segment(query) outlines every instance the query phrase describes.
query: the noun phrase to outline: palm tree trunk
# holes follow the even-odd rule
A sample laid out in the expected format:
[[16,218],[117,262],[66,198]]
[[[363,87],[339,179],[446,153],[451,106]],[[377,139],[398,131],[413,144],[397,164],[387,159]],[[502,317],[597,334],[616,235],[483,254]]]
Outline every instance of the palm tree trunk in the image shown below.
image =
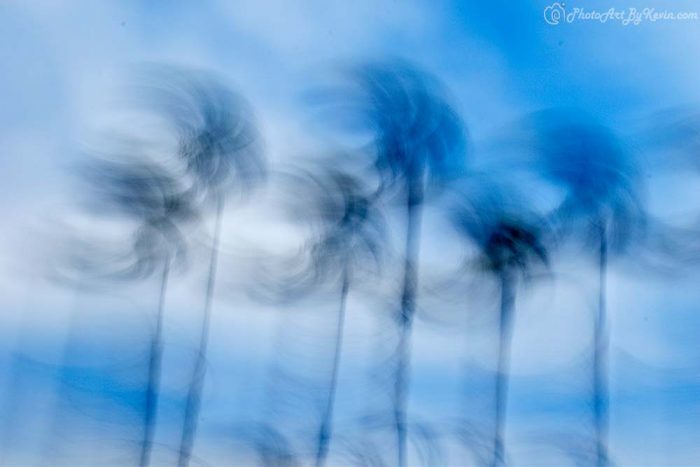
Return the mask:
[[223,210],[223,199],[217,199],[215,226],[208,278],[207,282],[205,302],[198,351],[188,391],[183,421],[183,427],[178,462],[178,467],[187,467],[191,457],[195,439],[206,367],[206,357],[210,324],[210,320],[214,289],[218,256],[218,250]]
[[323,415],[318,438],[318,448],[316,458],[316,466],[321,467],[325,465],[332,434],[332,418],[337,388],[337,382],[339,369],[343,338],[347,296],[349,289],[349,275],[347,270],[343,270],[342,281],[340,296],[340,304],[337,317],[335,346],[332,370],[326,407]]
[[417,266],[419,250],[423,195],[422,188],[422,182],[417,183],[413,182],[409,188],[407,207],[407,226],[404,277],[399,320],[399,340],[397,346],[397,364],[394,385],[394,421],[397,438],[398,458],[398,467],[405,467],[407,460],[407,422],[406,411],[410,373],[410,343],[413,319],[415,313],[417,285]]
[[608,253],[607,229],[601,224],[600,231],[600,239],[599,262],[598,308],[594,323],[593,364],[593,401],[594,423],[596,439],[596,467],[604,467],[608,465],[607,443],[608,429],[608,397],[607,365],[608,337],[606,303],[606,284]]
[[515,279],[511,271],[502,271],[500,275],[501,298],[500,302],[498,356],[495,393],[495,427],[494,431],[492,467],[498,467],[505,464],[505,453],[504,432],[508,394],[510,346],[512,333],[516,291]]
[[163,348],[162,339],[162,328],[164,308],[164,304],[168,281],[170,268],[170,262],[167,258],[163,266],[155,329],[151,342],[149,362],[147,388],[145,405],[144,420],[144,435],[141,448],[139,466],[146,467],[149,465],[156,425],[157,409],[161,373],[162,355]]

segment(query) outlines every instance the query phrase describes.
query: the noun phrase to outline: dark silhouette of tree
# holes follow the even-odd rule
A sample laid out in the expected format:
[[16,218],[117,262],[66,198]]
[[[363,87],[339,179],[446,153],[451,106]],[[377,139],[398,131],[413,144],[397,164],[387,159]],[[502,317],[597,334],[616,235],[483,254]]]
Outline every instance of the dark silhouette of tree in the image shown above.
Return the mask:
[[565,197],[551,218],[561,235],[584,233],[584,239],[595,246],[598,265],[598,304],[593,326],[592,380],[593,384],[593,419],[596,436],[596,466],[609,465],[608,438],[608,362],[609,333],[606,306],[606,289],[609,255],[623,253],[634,240],[638,240],[645,229],[646,219],[640,198],[641,184],[637,167],[622,143],[606,128],[572,112],[544,112],[535,118],[538,135],[538,168],[549,181],[565,190]]
[[198,199],[201,209],[213,208],[215,219],[204,307],[197,353],[185,403],[182,435],[178,463],[181,467],[189,464],[195,439],[204,381],[210,321],[217,266],[217,262],[223,212],[228,192],[234,191],[241,195],[245,194],[264,178],[265,172],[261,139],[251,107],[243,98],[210,76],[176,68],[165,67],[156,69],[151,74],[153,85],[146,88],[146,102],[154,104],[177,133],[179,140],[178,159],[184,163],[187,173],[191,177],[193,197]]
[[310,267],[313,285],[325,281],[337,282],[339,286],[339,304],[331,372],[317,439],[316,466],[325,466],[332,435],[333,412],[337,388],[346,311],[346,300],[352,284],[358,273],[367,272],[368,268],[377,270],[380,264],[384,239],[384,222],[380,211],[376,205],[376,193],[369,189],[357,178],[348,173],[333,169],[326,169],[318,176],[310,178],[313,187],[309,198],[301,197],[309,202],[306,207],[319,233],[306,246],[311,259]]
[[[143,414],[143,434],[138,465],[145,466],[149,464],[155,430],[163,348],[162,330],[165,299],[171,268],[185,260],[186,242],[181,230],[187,224],[192,222],[196,215],[185,187],[169,170],[142,157],[137,159],[133,154],[113,154],[108,158],[95,158],[82,167],[81,174],[88,185],[89,204],[101,216],[113,216],[135,225],[132,237],[127,245],[121,243],[111,247],[102,242],[94,244],[79,240],[72,241],[68,253],[71,262],[58,272],[60,279],[75,281],[139,280],[159,274],[160,280],[160,290],[153,332],[150,343],[148,358],[148,371]],[[122,141],[128,147],[135,144]]]
[[382,179],[383,187],[387,193],[400,195],[405,210],[406,228],[403,280],[399,309],[396,316],[399,333],[393,394],[393,422],[397,437],[398,464],[405,467],[407,431],[406,406],[409,383],[410,355],[410,338],[416,307],[421,220],[426,188],[444,185],[449,179],[457,177],[465,170],[465,132],[462,121],[436,82],[428,75],[407,64],[399,62],[365,64],[350,70],[351,85],[342,96],[345,100],[338,107],[342,118],[354,128],[369,129],[373,135],[368,151],[374,158],[374,164]]
[[[450,216],[457,233],[477,249],[476,272],[494,277],[497,281],[499,290],[498,349],[494,412],[494,427],[491,465],[495,467],[505,464],[504,432],[509,378],[510,347],[515,311],[516,292],[520,283],[532,277],[534,268],[548,266],[548,252],[546,246],[547,231],[545,225],[534,215],[527,210],[516,206],[511,197],[503,196],[496,185],[484,183],[479,189],[456,189],[456,202],[452,203]],[[472,179],[465,182],[471,184],[484,182]]]
[[[324,378],[318,399],[320,403],[320,420],[314,436],[315,464],[321,466],[326,464],[333,433],[333,418],[343,347],[347,297],[358,283],[363,283],[379,276],[386,247],[385,222],[376,187],[371,187],[356,174],[342,166],[340,155],[306,170],[296,170],[281,175],[283,204],[294,223],[303,223],[312,231],[298,252],[290,257],[273,257],[271,264],[263,264],[262,279],[257,282],[263,290],[253,290],[257,298],[262,298],[287,305],[291,302],[328,292],[338,297],[338,308],[335,314],[333,343],[329,353],[331,357],[329,376]],[[312,383],[306,378],[286,374],[286,390],[293,388],[308,394],[317,393],[307,386]],[[279,399],[280,391],[276,383],[275,392]]]

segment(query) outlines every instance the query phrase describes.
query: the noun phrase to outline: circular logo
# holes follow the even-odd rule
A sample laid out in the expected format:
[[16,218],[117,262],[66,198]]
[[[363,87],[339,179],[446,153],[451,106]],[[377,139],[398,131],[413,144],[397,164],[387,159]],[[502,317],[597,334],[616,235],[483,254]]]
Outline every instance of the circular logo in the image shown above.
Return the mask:
[[564,17],[565,12],[564,5],[558,2],[556,2],[551,5],[546,7],[544,10],[544,19],[547,23],[551,25],[555,25],[559,24]]

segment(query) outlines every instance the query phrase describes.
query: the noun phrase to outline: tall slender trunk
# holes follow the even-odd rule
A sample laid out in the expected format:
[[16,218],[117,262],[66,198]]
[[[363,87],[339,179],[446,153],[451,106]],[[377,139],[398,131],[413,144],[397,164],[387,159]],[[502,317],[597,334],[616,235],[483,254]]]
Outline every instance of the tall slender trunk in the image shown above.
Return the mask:
[[595,317],[593,351],[593,411],[596,442],[596,467],[606,467],[608,463],[607,441],[608,435],[608,364],[607,360],[608,346],[608,328],[606,306],[606,284],[608,253],[608,247],[607,230],[601,221],[600,233],[598,303],[598,309]]
[[318,439],[318,447],[316,457],[316,466],[320,467],[324,466],[326,461],[332,434],[332,419],[337,389],[337,383],[342,347],[346,309],[346,304],[349,287],[349,275],[347,270],[343,270],[340,297],[340,303],[337,318],[335,344],[331,375],[325,410],[323,414]]
[[178,467],[187,467],[191,457],[195,439],[206,367],[206,357],[209,333],[211,312],[215,282],[223,207],[223,198],[217,199],[215,226],[205,300],[198,351],[188,391],[183,421],[183,427],[178,462]]
[[412,326],[416,303],[417,281],[417,266],[419,250],[422,211],[423,191],[422,182],[415,182],[409,185],[407,208],[407,224],[404,275],[399,322],[399,340],[397,346],[397,364],[394,385],[394,421],[397,439],[398,457],[398,467],[405,467],[407,460],[407,422],[406,411],[410,373],[410,345]]
[[513,324],[516,290],[515,277],[511,271],[504,270],[500,274],[500,288],[501,293],[498,330],[499,331],[498,356],[495,393],[495,421],[493,443],[493,457],[491,467],[498,467],[505,464],[505,450],[504,433],[508,394],[510,349]]
[[144,417],[144,434],[141,448],[139,466],[146,467],[149,465],[155,431],[156,423],[158,399],[160,383],[163,347],[162,338],[162,328],[164,309],[164,304],[169,276],[170,266],[170,261],[168,257],[164,263],[163,267],[154,333],[151,340],[149,359],[147,387]]

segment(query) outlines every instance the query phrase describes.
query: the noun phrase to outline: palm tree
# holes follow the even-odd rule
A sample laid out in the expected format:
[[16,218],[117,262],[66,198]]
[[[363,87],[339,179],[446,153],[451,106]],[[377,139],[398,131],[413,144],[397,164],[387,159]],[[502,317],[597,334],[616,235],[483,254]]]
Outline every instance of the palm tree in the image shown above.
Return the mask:
[[152,75],[156,82],[147,91],[148,102],[154,103],[177,132],[179,139],[178,159],[184,163],[187,173],[192,178],[192,195],[203,203],[213,204],[215,219],[203,314],[199,336],[198,350],[186,398],[178,463],[182,467],[189,465],[195,439],[205,373],[206,357],[222,220],[227,192],[234,188],[241,194],[245,194],[264,177],[265,169],[262,157],[261,139],[251,107],[244,99],[210,76],[179,69],[166,67],[156,70]]
[[643,231],[646,221],[643,207],[638,195],[641,185],[638,172],[633,161],[618,139],[606,128],[579,115],[563,112],[545,112],[536,119],[538,138],[538,157],[539,169],[550,182],[564,189],[565,193],[563,200],[552,216],[552,221],[563,235],[572,232],[586,232],[585,238],[596,246],[598,277],[598,304],[593,322],[592,367],[592,400],[595,441],[596,464],[600,467],[609,465],[607,434],[608,430],[608,359],[609,335],[606,299],[607,269],[611,253],[622,253],[634,237]]
[[476,247],[478,254],[477,269],[497,279],[500,298],[498,321],[498,351],[496,381],[495,385],[494,424],[491,466],[496,467],[505,464],[504,432],[508,390],[510,345],[515,314],[516,291],[521,280],[531,277],[531,271],[535,266],[548,266],[548,254],[545,244],[546,227],[533,215],[522,209],[515,209],[513,204],[507,197],[503,196],[496,186],[488,184],[483,195],[477,195],[471,190],[454,190],[458,195],[456,201],[451,208],[450,216],[457,232],[470,244]]
[[381,258],[384,235],[384,222],[376,201],[376,192],[367,189],[361,180],[347,172],[327,167],[317,176],[310,176],[311,193],[298,199],[304,200],[306,213],[317,226],[318,234],[305,246],[310,258],[310,282],[307,286],[329,281],[339,283],[339,299],[331,371],[318,433],[315,463],[320,467],[325,465],[332,436],[333,414],[337,389],[345,321],[347,297],[351,286],[358,273],[366,272],[368,264],[374,265],[374,271],[378,269]]
[[[341,366],[347,309],[347,300],[350,292],[369,279],[377,278],[381,270],[386,240],[385,222],[376,186],[371,186],[357,173],[344,165],[344,154],[340,153],[315,163],[308,169],[293,168],[279,173],[281,179],[273,185],[282,187],[281,206],[294,223],[301,223],[311,231],[296,254],[268,256],[269,261],[258,261],[259,275],[250,289],[255,299],[285,305],[297,300],[329,293],[339,302],[334,316],[328,376],[322,375],[323,381],[317,390],[309,379],[284,369],[278,361],[274,371],[285,383],[275,382],[273,391],[276,402],[283,400],[281,387],[298,402],[300,394],[321,394],[312,401],[319,404],[319,424],[313,428],[315,464],[321,466],[326,464],[332,439],[339,371]],[[284,334],[290,326],[282,326],[279,342],[292,342],[295,338]],[[288,349],[279,353],[289,360],[291,353]],[[309,355],[303,355],[307,364]],[[321,352],[323,359],[327,353]]]
[[[86,273],[101,280],[110,279],[139,279],[155,275],[159,270],[160,288],[154,328],[150,343],[146,392],[143,416],[144,432],[140,448],[139,465],[145,466],[149,465],[155,431],[163,346],[162,331],[165,297],[171,268],[184,260],[185,241],[181,231],[185,224],[193,220],[195,213],[184,188],[179,181],[162,166],[144,160],[122,156],[120,160],[96,159],[87,164],[82,172],[89,184],[91,201],[102,215],[111,213],[124,218],[128,222],[134,222],[137,226],[126,252],[120,244],[116,253],[107,251],[104,243],[95,249],[84,243],[74,246],[71,253],[72,269],[84,277]],[[67,278],[68,269],[62,271],[63,279]]]
[[410,361],[410,338],[416,307],[421,220],[426,187],[444,185],[448,179],[458,177],[465,169],[465,132],[461,119],[433,80],[421,71],[402,63],[378,63],[359,67],[352,73],[360,92],[351,103],[359,108],[359,118],[374,132],[372,147],[376,168],[382,177],[385,189],[398,188],[403,197],[406,220],[405,252],[403,271],[403,282],[397,319],[399,334],[393,393],[393,422],[397,438],[398,466],[406,466],[407,417],[406,406],[408,396]]
[[449,179],[457,177],[465,170],[465,131],[461,120],[433,79],[410,65],[400,62],[366,64],[350,70],[350,88],[340,93],[345,100],[339,103],[335,113],[354,130],[359,126],[370,131],[373,135],[368,151],[374,159],[374,165],[382,180],[383,191],[400,195],[405,210],[406,226],[402,288],[396,320],[398,328],[398,338],[392,395],[392,417],[397,439],[398,466],[406,466],[406,451],[407,429],[406,406],[408,395],[410,360],[410,338],[415,311],[418,282],[418,263],[422,212],[426,188],[444,185]]

